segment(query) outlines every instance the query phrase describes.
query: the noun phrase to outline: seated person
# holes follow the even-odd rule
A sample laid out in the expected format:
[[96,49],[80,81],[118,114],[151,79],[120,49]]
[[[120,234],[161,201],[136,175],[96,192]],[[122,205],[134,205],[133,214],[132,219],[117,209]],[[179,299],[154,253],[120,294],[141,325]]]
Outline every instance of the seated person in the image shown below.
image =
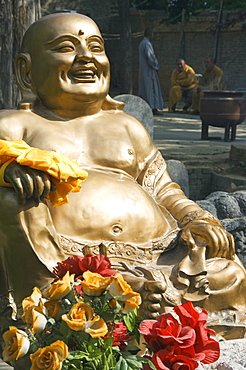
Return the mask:
[[204,94],[201,90],[220,90],[224,89],[223,82],[223,78],[224,74],[222,70],[214,63],[214,59],[215,58],[209,57],[205,59],[205,67],[206,69],[204,73],[203,73],[196,90],[193,92],[192,99],[192,108],[195,114],[200,112],[200,101]]
[[195,72],[191,67],[187,65],[184,59],[179,59],[176,63],[176,67],[173,71],[171,77],[171,81],[172,87],[169,93],[169,112],[175,112],[176,105],[180,100],[184,98],[185,102],[185,106],[183,108],[183,112],[187,112],[188,108],[192,105],[192,94],[195,88],[197,87],[198,83]]
[[[7,307],[18,308],[23,298],[30,295],[34,286],[43,288],[53,280],[52,270],[57,263],[74,254],[103,253],[109,257],[115,269],[121,272],[135,290],[142,294],[143,302],[141,309],[145,317],[156,317],[159,313],[186,300],[192,300],[211,311],[228,308],[246,309],[246,285],[245,270],[235,254],[233,238],[221,225],[217,219],[187,198],[178,185],[172,181],[168,174],[166,164],[143,125],[134,117],[123,112],[121,103],[115,101],[108,96],[109,84],[109,62],[105,53],[103,40],[96,24],[89,17],[76,13],[57,13],[43,17],[30,26],[24,37],[20,53],[15,60],[16,75],[23,99],[16,110],[3,110],[0,114],[0,134],[1,144],[6,143],[8,149],[2,153],[2,162],[12,155],[16,159],[5,162],[1,172],[0,201],[1,264],[0,273],[1,312],[2,327],[11,321],[7,314]],[[66,156],[71,166],[76,163],[88,172],[88,177],[83,183],[81,191],[69,194],[69,203],[54,207],[47,196],[55,191],[52,177],[42,170],[20,164],[20,159],[31,151],[27,144],[36,150]],[[23,148],[23,153],[19,155],[16,148]],[[61,167],[61,178],[64,171]],[[38,163],[43,166],[42,159]]]

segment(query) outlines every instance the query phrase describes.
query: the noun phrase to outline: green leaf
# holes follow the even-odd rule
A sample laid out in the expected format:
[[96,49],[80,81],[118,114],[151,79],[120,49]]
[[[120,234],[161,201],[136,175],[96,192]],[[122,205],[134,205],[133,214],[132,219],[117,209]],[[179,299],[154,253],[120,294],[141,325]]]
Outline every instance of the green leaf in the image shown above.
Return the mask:
[[137,354],[140,350],[140,348],[133,344],[128,344],[126,348],[127,351],[134,355],[135,354]]
[[122,357],[123,356],[121,356],[116,364],[115,369],[116,370],[120,370],[121,369]]
[[115,367],[115,370],[127,370],[128,368],[128,366],[126,360],[121,356]]
[[136,321],[135,322],[136,314],[135,310],[133,310],[133,311],[123,317],[123,319],[125,323],[125,324],[130,332],[132,332],[134,329]]
[[111,347],[113,342],[114,342],[114,337],[109,337],[105,339],[104,340],[104,347]]
[[59,330],[61,334],[64,337],[62,338],[67,338],[70,330],[67,324],[63,321],[62,320],[60,326]]
[[120,370],[127,370],[128,369],[128,365],[126,360],[122,357],[122,360]]

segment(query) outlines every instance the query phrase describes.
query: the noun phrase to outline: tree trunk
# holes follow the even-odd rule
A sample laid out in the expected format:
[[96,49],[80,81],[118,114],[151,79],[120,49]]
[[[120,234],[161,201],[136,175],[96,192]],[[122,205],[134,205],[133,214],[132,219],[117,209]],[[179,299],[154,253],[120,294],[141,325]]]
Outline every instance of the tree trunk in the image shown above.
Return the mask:
[[0,17],[1,21],[0,30],[1,34],[0,43],[0,51],[1,49],[0,58],[0,108],[12,108],[16,107],[19,96],[18,88],[16,86],[13,68],[15,55],[19,52],[22,38],[24,33],[28,26],[41,16],[41,11],[40,0],[5,0],[0,2]]
[[180,37],[180,45],[179,58],[185,59],[185,12],[186,12],[184,8],[182,10],[181,30]]
[[214,54],[214,63],[218,62],[217,61],[217,59],[219,44],[219,40],[221,28],[221,24],[223,11],[223,0],[221,0],[220,4],[220,8],[218,16],[218,25],[216,33],[215,41]]
[[130,14],[129,5],[129,0],[118,0],[119,19],[120,25],[120,32],[121,52],[120,69],[119,84],[120,94],[132,94],[132,55],[131,32]]

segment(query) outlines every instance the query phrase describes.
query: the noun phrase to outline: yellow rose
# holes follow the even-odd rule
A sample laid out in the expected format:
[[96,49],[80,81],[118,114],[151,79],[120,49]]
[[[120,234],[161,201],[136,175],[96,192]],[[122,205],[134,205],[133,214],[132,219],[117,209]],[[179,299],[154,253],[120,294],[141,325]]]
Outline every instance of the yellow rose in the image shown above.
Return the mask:
[[31,296],[24,299],[23,299],[22,303],[22,307],[24,311],[33,306],[39,306],[40,302],[44,302],[44,299],[42,298],[42,294],[39,288],[35,287],[32,292]]
[[24,331],[20,330],[13,326],[10,326],[8,331],[7,331],[3,334],[3,338],[5,346],[3,352],[2,356],[4,361],[7,362],[15,360],[17,360],[22,357],[28,352],[30,345],[30,343],[27,335]]
[[26,323],[28,328],[32,330],[31,331],[33,334],[38,333],[44,330],[45,326],[46,326],[47,320],[46,316],[41,312],[40,312],[39,308],[34,306],[28,309],[23,313],[22,318],[23,322]]
[[52,300],[59,300],[65,297],[72,289],[74,281],[74,274],[70,275],[68,270],[68,272],[63,276],[63,278],[56,281],[52,283],[50,288],[47,290],[43,292],[43,296]]
[[45,306],[47,310],[47,313],[48,317],[51,317],[55,319],[55,320],[59,320],[61,316],[64,312],[64,308],[62,306],[59,301],[55,300],[50,300],[45,303]]
[[134,296],[128,300],[126,301],[124,301],[124,307],[122,311],[122,312],[127,314],[128,313],[134,310],[134,309],[139,307],[141,303],[141,298],[140,294],[136,293],[135,292],[136,296]]
[[84,280],[80,282],[83,291],[86,295],[93,296],[98,296],[102,294],[107,288],[111,282],[112,281],[111,277],[104,277],[97,273],[94,273],[88,270],[89,271],[84,272],[83,276]]
[[66,344],[62,341],[58,340],[50,345],[50,346],[45,347],[38,350],[33,354],[29,355],[32,363],[30,370],[61,370],[63,360],[67,358],[69,353],[68,352],[68,348]]
[[105,336],[108,330],[107,326],[103,319],[98,316],[94,316],[94,310],[89,306],[85,303],[81,302],[77,302],[79,303],[74,304],[71,309],[69,314],[62,315],[62,320],[66,322],[70,329],[77,331],[84,330],[88,333],[93,337],[100,337]]
[[140,298],[140,294],[133,291],[131,287],[123,278],[121,274],[116,274],[116,275],[112,277],[112,282],[109,287],[109,292],[112,296],[120,301],[127,301],[134,297],[139,297],[138,299]]
[[105,322],[99,315],[95,316],[93,320],[92,320],[86,324],[85,332],[89,334],[90,334],[91,337],[96,338],[104,337],[107,334],[108,330],[107,324]]

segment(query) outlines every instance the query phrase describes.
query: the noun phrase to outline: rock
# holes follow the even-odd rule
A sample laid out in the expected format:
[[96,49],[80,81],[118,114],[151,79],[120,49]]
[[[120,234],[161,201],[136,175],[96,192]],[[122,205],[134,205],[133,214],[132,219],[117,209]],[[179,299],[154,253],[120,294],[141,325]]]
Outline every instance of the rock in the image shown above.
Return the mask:
[[233,235],[235,243],[236,252],[239,257],[243,263],[246,268],[246,190],[243,190],[230,193],[219,191],[212,193],[204,199],[196,202],[204,209],[211,213],[218,218],[225,229]]
[[171,159],[166,161],[167,165],[167,169],[170,176],[172,180],[178,184],[186,195],[188,198],[189,196],[189,178],[188,171],[185,166],[181,161]]
[[230,154],[230,160],[236,162],[240,163],[241,162],[246,162],[246,145],[238,144],[236,145],[231,145]]
[[125,94],[121,95],[118,95],[113,98],[116,100],[121,101],[125,103],[125,107],[124,107],[123,111],[132,115],[136,118],[145,126],[151,137],[153,140],[153,119],[154,121],[152,110],[146,101],[145,101],[141,98],[137,96],[129,94]]

